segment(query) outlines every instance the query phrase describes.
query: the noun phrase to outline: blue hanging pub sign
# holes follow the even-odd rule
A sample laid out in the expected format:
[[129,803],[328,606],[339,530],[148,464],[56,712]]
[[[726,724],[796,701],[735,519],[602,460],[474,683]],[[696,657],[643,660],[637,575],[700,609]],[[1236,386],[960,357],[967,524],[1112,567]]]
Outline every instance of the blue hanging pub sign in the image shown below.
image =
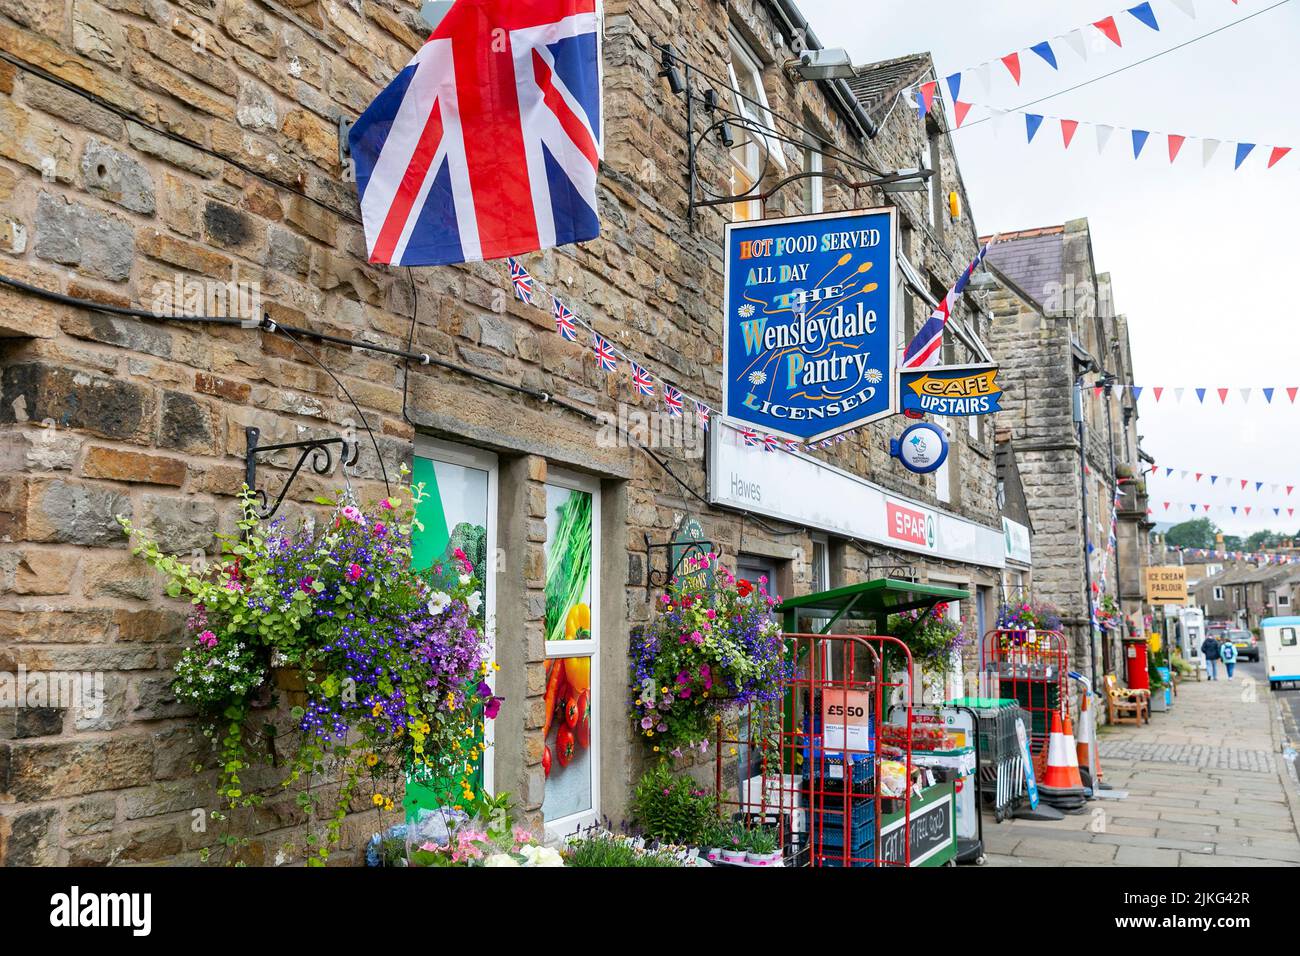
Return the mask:
[[894,307],[895,303],[896,209],[887,208],[727,224],[724,242],[726,251],[723,387],[724,416],[771,434],[810,443],[896,414],[898,389],[895,368]]
[[902,411],[943,416],[971,416],[991,414],[1001,410],[999,400],[1003,392],[996,380],[997,366],[990,364],[958,366],[938,366],[900,372]]

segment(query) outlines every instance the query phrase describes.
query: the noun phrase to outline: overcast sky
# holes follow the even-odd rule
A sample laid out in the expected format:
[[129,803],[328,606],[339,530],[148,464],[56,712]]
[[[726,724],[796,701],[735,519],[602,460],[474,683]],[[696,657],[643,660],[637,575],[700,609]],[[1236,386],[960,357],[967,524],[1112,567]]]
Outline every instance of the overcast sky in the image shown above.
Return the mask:
[[[1158,521],[1194,518],[1186,507],[1163,514],[1162,501],[1212,504],[1239,505],[1238,516],[1215,509],[1210,517],[1229,533],[1300,528],[1300,403],[1289,403],[1282,387],[1300,385],[1300,325],[1295,304],[1300,202],[1300,113],[1293,104],[1300,87],[1300,0],[1108,78],[1028,108],[1034,112],[1120,127],[1099,157],[1094,130],[1081,125],[1068,152],[1062,149],[1060,125],[1049,118],[1027,145],[1023,116],[1009,115],[997,133],[982,105],[1011,109],[1146,58],[1273,5],[1277,0],[1196,0],[1198,18],[1192,21],[1170,0],[1150,0],[1161,30],[1154,32],[1123,11],[1138,0],[980,0],[976,4],[943,0],[800,0],[800,6],[824,44],[843,44],[861,64],[925,50],[932,52],[940,77],[1021,49],[1022,81],[1019,87],[996,61],[987,98],[972,72],[964,76],[962,98],[978,104],[953,136],[977,227],[982,234],[1089,218],[1098,270],[1111,272],[1118,311],[1129,316],[1137,384],[1149,387],[1139,402],[1143,446],[1161,464],[1208,475],[1199,482],[1153,475],[1150,487]],[[1027,47],[1115,13],[1124,47],[1116,48],[1096,31],[1086,63],[1065,43],[1052,40],[1060,70],[1055,73]],[[1202,168],[1201,143],[1190,139],[1171,168],[1165,132],[1225,140],[1210,168]],[[1252,479],[1248,491],[1227,492],[1221,481],[1209,488],[1210,473]],[[1238,172],[1231,168],[1235,141],[1260,143]],[[1131,128],[1153,130],[1138,162],[1132,159]],[[1272,145],[1295,145],[1295,151],[1270,170],[1264,168]],[[1271,483],[1297,485],[1292,496],[1269,494]],[[1264,402],[1260,386],[1278,387],[1271,407]],[[1158,405],[1149,391],[1154,384],[1168,387]],[[1233,387],[1225,407],[1212,389]],[[1181,404],[1174,404],[1172,388],[1186,387]],[[1255,388],[1247,406],[1236,390]],[[1200,406],[1193,388],[1211,388]],[[1266,481],[1262,495],[1254,493],[1254,480]]]

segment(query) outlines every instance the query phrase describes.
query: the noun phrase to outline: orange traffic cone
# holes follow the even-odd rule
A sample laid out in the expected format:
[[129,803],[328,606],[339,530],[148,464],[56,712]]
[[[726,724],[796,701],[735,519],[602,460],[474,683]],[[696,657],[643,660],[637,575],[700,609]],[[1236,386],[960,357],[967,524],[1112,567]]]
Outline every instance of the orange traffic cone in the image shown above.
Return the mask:
[[[1081,701],[1080,724],[1077,740],[1077,760],[1086,788],[1095,790],[1104,776],[1098,758],[1094,757],[1093,751],[1096,745],[1095,736],[1095,724],[1089,705],[1091,694],[1083,694]],[[1093,765],[1096,758],[1096,781],[1092,780]]]
[[1062,723],[1061,713],[1053,713],[1046,770],[1043,780],[1038,786],[1040,794],[1045,801],[1059,809],[1074,809],[1084,807],[1086,796],[1079,770],[1076,745],[1073,739],[1073,726],[1067,715]]

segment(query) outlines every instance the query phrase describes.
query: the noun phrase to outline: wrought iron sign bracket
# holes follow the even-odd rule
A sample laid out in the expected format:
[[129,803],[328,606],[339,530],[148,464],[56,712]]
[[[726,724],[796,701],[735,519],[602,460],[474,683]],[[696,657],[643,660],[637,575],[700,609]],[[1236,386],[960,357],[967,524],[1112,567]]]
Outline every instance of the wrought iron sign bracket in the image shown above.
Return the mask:
[[[246,427],[246,464],[245,483],[259,501],[253,510],[260,520],[270,519],[280,508],[294,480],[309,458],[312,471],[319,475],[328,475],[334,469],[333,446],[338,445],[340,460],[347,468],[355,464],[359,455],[359,443],[350,443],[342,437],[308,439],[302,441],[265,445],[259,445],[260,430],[254,427]],[[283,450],[299,450],[300,454],[280,492],[268,507],[268,492],[257,487],[257,456]]]
[[[706,555],[711,553],[720,554],[713,541],[703,539],[686,542],[669,542],[658,544],[652,543],[649,533],[643,533],[647,556],[646,589],[647,593],[656,588],[665,587],[678,573],[687,557],[697,554]],[[654,553],[662,549],[665,553],[665,567],[662,571],[655,568]],[[681,553],[675,563],[671,561],[671,549],[675,547],[681,548]]]

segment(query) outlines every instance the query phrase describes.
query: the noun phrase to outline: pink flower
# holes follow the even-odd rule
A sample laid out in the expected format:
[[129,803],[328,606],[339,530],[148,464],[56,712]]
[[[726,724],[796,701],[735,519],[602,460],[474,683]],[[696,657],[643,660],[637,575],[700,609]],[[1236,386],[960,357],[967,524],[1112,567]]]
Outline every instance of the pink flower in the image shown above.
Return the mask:
[[360,510],[354,506],[347,506],[342,509],[342,516],[348,520],[364,526],[365,522],[364,516]]
[[461,548],[458,547],[453,550],[453,555],[457,562],[463,574],[471,574],[474,568]]
[[393,510],[393,505],[389,499],[385,498],[380,503],[380,507],[385,510]]
[[348,568],[346,575],[349,581],[354,583],[360,579],[363,576],[364,572],[360,565],[356,563],[351,563]]
[[710,620],[716,619],[717,615],[716,611],[711,608],[706,611],[706,617]]
[[302,578],[299,583],[299,589],[306,593],[311,593],[313,589],[314,578],[309,575]]
[[200,644],[209,648],[214,648],[217,644],[217,639],[214,633],[210,630],[204,630],[197,638]]
[[386,533],[387,530],[385,525],[381,522],[376,522],[373,528],[374,534],[379,537],[383,537]]

